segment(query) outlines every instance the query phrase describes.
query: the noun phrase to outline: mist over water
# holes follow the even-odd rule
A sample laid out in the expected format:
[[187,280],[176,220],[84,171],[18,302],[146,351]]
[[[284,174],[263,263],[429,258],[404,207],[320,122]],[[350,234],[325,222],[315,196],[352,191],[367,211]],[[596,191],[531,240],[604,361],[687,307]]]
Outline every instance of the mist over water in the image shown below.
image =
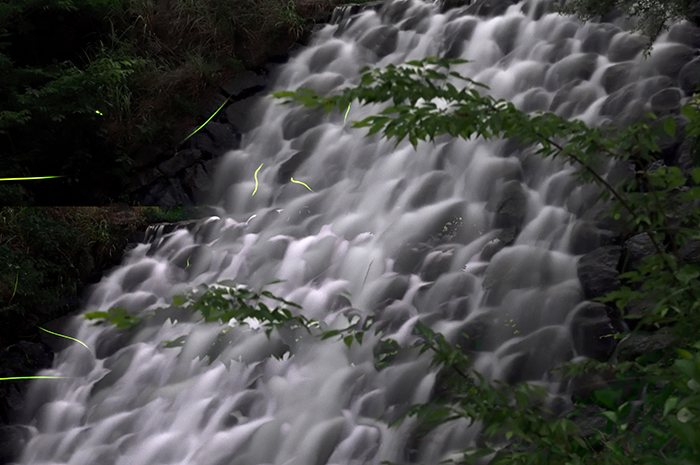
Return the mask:
[[[323,322],[329,329],[346,327],[354,315],[373,315],[384,332],[348,349],[342,341],[311,339],[303,330],[274,332],[269,340],[261,330],[231,323],[230,344],[211,352],[223,326],[196,320],[188,310],[173,310],[171,319],[151,321],[134,336],[75,317],[62,331],[85,342],[96,354],[75,343],[55,356],[54,367],[39,374],[72,378],[33,381],[25,417],[17,421],[28,426],[33,434],[20,459],[20,464],[121,465],[321,465],[326,464],[437,463],[471,444],[480,427],[461,421],[449,423],[417,442],[415,417],[388,429],[409,405],[429,401],[438,371],[429,367],[431,354],[414,352],[377,372],[372,350],[382,337],[407,345],[416,340],[410,331],[419,319],[457,343],[462,333],[480,335],[476,368],[491,379],[538,382],[552,392],[552,402],[566,407],[570,395],[544,373],[555,364],[581,355],[572,335],[576,312],[584,298],[575,268],[581,255],[596,248],[602,233],[581,218],[595,200],[596,191],[581,186],[571,175],[574,168],[558,160],[547,160],[508,141],[461,140],[444,137],[412,147],[406,140],[398,145],[349,126],[384,107],[352,105],[345,124],[343,112],[314,111],[260,99],[251,116],[254,128],[244,136],[240,150],[228,152],[219,167],[211,201],[220,214],[168,234],[153,229],[148,241],[129,252],[122,265],[93,288],[84,305],[85,312],[123,307],[134,315],[172,305],[172,297],[203,284],[229,280],[257,289],[275,280],[284,280],[265,289],[302,306],[301,314]],[[490,86],[492,96],[508,99],[525,111],[548,110],[595,125],[610,119],[624,120],[647,108],[651,93],[674,85],[636,52],[628,59],[618,60],[631,35],[612,24],[586,23],[544,12],[537,0],[518,3],[494,18],[477,18],[455,9],[441,15],[436,5],[415,0],[391,2],[378,12],[368,10],[321,29],[307,46],[277,70],[272,91],[306,87],[328,94],[359,83],[360,69],[367,65],[381,67],[435,55],[472,60],[454,70]],[[620,86],[610,84],[605,70],[624,61],[627,71]],[[189,334],[184,348],[164,348],[162,342],[176,339]],[[673,46],[664,35],[657,42],[653,58]]]

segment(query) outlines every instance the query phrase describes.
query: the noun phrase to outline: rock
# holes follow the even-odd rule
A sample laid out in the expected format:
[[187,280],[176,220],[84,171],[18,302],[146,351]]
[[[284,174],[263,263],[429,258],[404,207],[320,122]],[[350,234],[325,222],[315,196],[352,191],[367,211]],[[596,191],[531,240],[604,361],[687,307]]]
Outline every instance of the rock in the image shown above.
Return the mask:
[[594,53],[578,53],[562,59],[553,65],[547,72],[544,86],[548,91],[552,92],[557,90],[563,86],[576,79],[589,80],[597,66],[598,55]]
[[632,361],[641,356],[652,353],[671,349],[675,345],[676,341],[669,328],[665,327],[653,333],[644,334],[638,333],[633,333],[629,335],[620,342],[617,351],[617,359],[619,362]]
[[523,18],[517,16],[507,20],[496,29],[495,29],[492,37],[501,50],[504,56],[513,51],[519,32]]
[[678,74],[678,85],[687,95],[692,95],[696,90],[700,76],[700,58],[696,58],[685,64]]
[[266,75],[258,74],[250,70],[244,70],[239,73],[234,80],[229,83],[222,86],[222,90],[227,97],[229,96],[236,100],[241,100],[249,97],[257,93],[265,90],[268,84],[268,79]]
[[676,79],[685,65],[692,60],[697,57],[698,51],[695,49],[683,44],[675,44],[664,47],[662,52],[654,53],[644,62],[643,68],[650,73],[656,73]]
[[581,283],[584,293],[585,299],[591,299],[602,296],[611,291],[619,289],[621,285],[619,277],[618,266],[622,248],[619,246],[609,246],[601,247],[583,256],[579,261],[577,268],[577,274]]
[[421,279],[424,281],[429,282],[437,280],[439,276],[448,271],[452,262],[453,256],[452,250],[450,250],[445,252],[437,250],[429,253],[424,260],[420,272]]
[[0,426],[0,464],[9,464],[18,460],[20,457],[24,447],[31,437],[31,432],[27,426],[13,425],[11,426]]
[[607,230],[600,228],[592,221],[582,220],[575,224],[572,231],[570,241],[570,253],[574,255],[581,255],[589,253],[604,245],[611,245],[614,238],[614,234]]
[[460,58],[464,49],[464,44],[470,40],[479,21],[474,18],[466,18],[450,22],[445,29],[440,49],[442,51],[445,58]]
[[[558,326],[548,326],[534,332],[513,344],[509,345],[507,349],[498,354],[501,359],[510,358],[504,370],[506,377],[505,381],[511,384],[526,381],[541,380],[548,371],[561,362],[570,360],[574,354],[570,336],[566,330]],[[547,341],[547,344],[542,344],[542,341]]]
[[[0,353],[0,377],[10,377],[33,376],[40,370],[50,368],[53,361],[53,353],[46,344],[21,341],[3,349]],[[24,397],[29,382],[25,380],[12,381],[7,380],[0,383],[0,423],[9,424],[24,410]]]
[[581,51],[585,53],[594,53],[602,55],[607,54],[612,39],[616,34],[620,32],[619,28],[610,24],[602,23],[595,25],[598,27],[588,29],[588,33],[583,40],[581,44]]
[[549,95],[543,88],[534,88],[522,95],[522,103],[520,106],[521,110],[526,113],[530,113],[538,111],[547,111],[551,104]]
[[609,116],[612,118],[616,118],[621,116],[626,108],[629,106],[630,102],[634,100],[636,96],[636,84],[632,83],[617,90],[610,94],[604,101],[600,109],[601,116]]
[[204,166],[200,163],[198,163],[186,169],[182,175],[182,182],[186,189],[189,190],[190,197],[193,199],[195,204],[200,204],[205,202],[209,195],[212,183],[211,176],[205,171]]
[[240,145],[241,134],[234,131],[234,129],[228,124],[209,122],[203,129],[210,137],[216,150],[208,153],[212,156],[210,157],[205,154],[205,158],[215,157],[225,152],[238,149]]
[[374,53],[380,58],[384,57],[392,53],[396,50],[398,42],[398,30],[396,27],[389,25],[383,25],[369,31],[358,40],[358,44],[366,48]]
[[307,159],[311,156],[312,152],[302,151],[298,151],[281,163],[277,173],[277,181],[281,184],[289,183],[295,172]]
[[677,42],[696,49],[700,48],[700,28],[688,22],[676,24],[670,28],[667,40],[671,42]]
[[141,189],[157,180],[158,178],[162,176],[162,173],[156,169],[148,169],[148,170],[135,173],[130,183],[126,188],[127,192],[132,193],[137,190]]
[[560,106],[569,101],[569,95],[573,89],[583,82],[580,78],[570,82],[558,89],[556,93],[552,99],[550,104],[549,111],[556,112]]
[[629,61],[611,65],[605,69],[601,78],[601,82],[607,94],[611,94],[622,88],[630,83],[630,77],[632,76],[635,66],[633,62]]
[[493,240],[488,242],[481,251],[480,256],[480,260],[486,261],[490,261],[494,255],[507,246],[512,244],[517,236],[517,232],[516,227],[511,227],[503,229],[499,234],[498,237]]
[[166,176],[173,176],[181,170],[192,165],[202,158],[202,154],[199,150],[193,149],[186,149],[176,153],[177,154],[170,159],[158,165],[158,170]]
[[239,100],[228,105],[223,111],[225,111],[227,120],[236,132],[244,133],[256,127],[259,123],[259,118],[257,114],[253,112],[254,105],[258,100],[258,96],[253,96],[240,100]]
[[623,249],[623,260],[620,270],[624,272],[636,269],[640,266],[643,258],[655,254],[656,250],[653,245],[652,241],[646,233],[640,233],[631,237],[625,241]]
[[617,342],[613,336],[618,333],[613,327],[609,317],[609,310],[607,306],[601,303],[586,301],[578,305],[572,312],[568,320],[568,325],[575,350],[578,355],[606,362],[615,349]]
[[527,203],[527,196],[520,182],[515,180],[507,182],[503,187],[499,195],[490,199],[486,206],[487,210],[495,212],[494,227],[499,228],[505,228],[514,227],[519,231],[526,213]]
[[301,107],[292,110],[285,116],[282,122],[282,130],[284,139],[289,140],[298,137],[307,131],[312,129],[319,125],[325,117],[325,112],[319,109],[313,109]]
[[700,239],[694,239],[690,238],[685,244],[681,246],[679,251],[683,260],[689,263],[700,265]]
[[133,160],[132,167],[138,169],[155,166],[160,160],[161,162],[166,155],[160,146],[153,145],[148,145],[137,150],[133,156]]
[[476,16],[493,17],[503,15],[510,6],[519,2],[516,0],[475,0],[466,10],[467,14]]
[[647,39],[639,35],[633,34],[626,32],[620,32],[612,38],[608,54],[608,60],[612,63],[632,60],[641,52],[647,43]]

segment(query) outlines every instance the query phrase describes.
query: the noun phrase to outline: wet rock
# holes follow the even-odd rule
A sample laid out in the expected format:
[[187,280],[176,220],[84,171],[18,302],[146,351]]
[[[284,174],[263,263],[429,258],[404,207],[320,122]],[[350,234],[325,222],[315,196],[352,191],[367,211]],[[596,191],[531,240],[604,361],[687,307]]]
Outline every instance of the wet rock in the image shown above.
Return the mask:
[[136,151],[135,155],[133,157],[133,162],[132,166],[137,169],[155,166],[158,162],[163,160],[167,155],[162,149],[161,147],[154,145],[149,145],[143,147]]
[[201,151],[194,149],[186,149],[177,153],[170,159],[158,165],[158,170],[166,176],[172,176],[181,170],[192,165],[202,158],[202,154]]
[[515,43],[519,33],[520,28],[523,18],[519,17],[514,17],[504,22],[493,34],[493,39],[499,47],[504,56],[509,54],[514,49]]
[[[53,353],[46,344],[21,341],[3,349],[0,353],[0,377],[4,378],[9,377],[34,376],[39,370],[51,368],[53,360]],[[0,424],[7,424],[13,421],[24,410],[24,397],[29,382],[25,380],[5,380],[0,385]]]
[[258,101],[258,96],[252,96],[247,98],[231,103],[222,110],[225,112],[227,120],[234,130],[241,133],[247,132],[257,126],[258,122],[256,116],[257,116],[253,111],[254,103]]
[[479,21],[474,18],[456,20],[449,23],[445,29],[445,33],[443,37],[443,41],[440,48],[443,52],[445,58],[460,58],[464,49],[464,44],[470,40]]
[[603,116],[609,116],[612,118],[620,117],[629,105],[636,97],[636,84],[633,83],[625,86],[611,93],[604,101],[599,112]]
[[198,163],[186,169],[183,174],[183,185],[189,190],[189,194],[196,204],[203,203],[208,196],[212,183],[211,177],[205,170],[201,163]]
[[518,3],[518,0],[475,0],[467,9],[467,14],[478,16],[493,17],[504,14],[511,5]]
[[700,48],[700,28],[688,22],[676,24],[670,28],[667,40],[671,42],[677,42],[693,48]]
[[[499,355],[502,359],[508,357],[509,361],[504,371],[506,375],[506,381],[511,384],[526,381],[541,380],[546,372],[558,364],[573,358],[574,352],[569,334],[566,330],[558,326],[548,326],[534,332],[515,343],[511,345]],[[547,341],[547,344],[542,344],[542,341]]]
[[406,276],[390,276],[392,277],[380,278],[372,283],[367,302],[369,308],[376,309],[382,306],[388,305],[392,300],[401,300],[404,296],[409,286],[409,278]]
[[559,108],[561,106],[569,100],[569,96],[570,92],[584,81],[580,79],[577,79],[573,81],[568,83],[562,87],[558,89],[556,93],[552,99],[549,109],[552,112],[556,112]]
[[238,149],[240,145],[241,135],[242,134],[235,132],[231,125],[219,123],[209,122],[203,129],[210,137],[213,143],[214,150],[208,152],[205,156],[207,158],[217,157],[227,151]]
[[669,328],[662,328],[654,333],[643,334],[639,333],[634,333],[629,335],[620,342],[617,352],[617,359],[619,362],[632,361],[641,356],[656,352],[669,350],[677,343]]
[[545,79],[545,83],[544,87],[549,91],[555,91],[564,85],[576,79],[589,80],[596,68],[598,55],[593,53],[588,53],[584,54],[577,54],[566,57],[554,64],[548,71]]
[[644,257],[650,256],[656,253],[656,250],[649,236],[645,233],[640,233],[631,237],[625,241],[623,251],[623,260],[621,269],[623,272],[637,269],[640,265]]
[[608,50],[613,37],[620,32],[620,29],[610,24],[603,23],[595,25],[599,27],[589,28],[589,32],[583,40],[581,44],[581,51],[585,53],[594,53],[604,55],[608,53]]
[[365,34],[358,42],[358,44],[363,46],[374,53],[379,57],[384,57],[394,52],[396,49],[398,42],[398,30],[395,26],[385,25],[372,30]]
[[617,332],[611,322],[609,315],[610,311],[606,305],[596,302],[582,302],[572,312],[568,325],[575,350],[578,355],[606,362],[615,349],[617,342],[614,337]]
[[514,227],[518,230],[521,226],[526,213],[527,201],[527,196],[520,182],[514,180],[506,183],[500,193],[496,198],[496,200],[490,199],[486,206],[487,210],[495,212],[494,227],[499,228],[505,228]]
[[298,151],[287,159],[281,164],[277,174],[277,182],[284,184],[288,183],[294,175],[295,171],[311,156],[312,152]]
[[282,121],[282,130],[284,139],[289,140],[293,139],[314,128],[320,124],[325,117],[325,112],[317,109],[312,109],[302,107],[296,108],[287,114]]
[[647,42],[647,39],[639,35],[634,35],[627,32],[620,32],[613,37],[611,43],[608,53],[608,58],[610,62],[619,62],[632,60],[642,51]]
[[628,61],[611,65],[605,69],[601,78],[601,82],[607,94],[611,94],[622,88],[630,83],[630,77],[632,76],[635,66],[633,62]]
[[420,272],[421,279],[426,282],[435,281],[441,275],[449,270],[453,257],[453,250],[447,251],[434,251],[429,253],[423,262]]
[[593,221],[579,221],[574,226],[571,234],[570,245],[570,254],[577,255],[587,254],[604,245],[610,245],[614,237],[613,233],[607,230],[599,228]]
[[0,426],[0,464],[8,464],[19,460],[24,447],[31,437],[31,433],[28,427],[17,425],[10,426]]
[[268,79],[266,75],[258,74],[250,70],[244,70],[239,73],[234,80],[229,83],[222,86],[222,91],[227,97],[229,96],[236,100],[242,100],[264,90],[268,84]]
[[619,246],[605,246],[597,249],[583,256],[579,261],[577,268],[577,273],[583,289],[585,298],[590,299],[601,296],[611,291],[619,289],[621,285],[619,278],[618,265],[620,259],[622,248]]
[[550,106],[550,98],[548,93],[543,88],[535,88],[528,91],[522,96],[522,103],[520,106],[521,110],[526,113],[530,113],[538,111],[547,111]]
[[498,237],[493,240],[488,242],[481,251],[480,255],[480,259],[489,262],[494,255],[507,246],[512,244],[517,236],[517,231],[515,227],[504,228],[499,234]]
[[698,80],[700,77],[700,58],[696,58],[685,64],[678,74],[678,85],[686,94],[690,95],[695,91],[698,84]]
[[697,50],[688,46],[681,44],[675,44],[664,47],[663,51],[659,53],[653,53],[644,63],[644,67],[651,72],[655,72],[676,80],[684,66],[698,55]]

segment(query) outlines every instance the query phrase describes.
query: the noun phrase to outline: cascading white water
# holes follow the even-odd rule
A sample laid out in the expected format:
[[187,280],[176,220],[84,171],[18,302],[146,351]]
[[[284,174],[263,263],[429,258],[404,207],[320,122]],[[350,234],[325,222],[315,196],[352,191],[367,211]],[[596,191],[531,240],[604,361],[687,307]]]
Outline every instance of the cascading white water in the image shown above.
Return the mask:
[[[131,336],[106,326],[93,326],[77,316],[62,330],[93,347],[94,355],[78,343],[57,354],[53,368],[41,374],[71,378],[34,381],[27,399],[26,416],[18,421],[30,427],[32,435],[19,464],[121,465],[260,465],[380,464],[383,460],[433,464],[470,445],[479,429],[454,421],[418,442],[411,437],[418,423],[412,418],[391,429],[387,426],[411,404],[429,400],[437,374],[429,365],[430,353],[401,360],[378,372],[374,367],[373,347],[381,336],[410,344],[412,326],[420,319],[455,342],[461,332],[482,331],[476,368],[491,378],[537,380],[555,395],[560,387],[542,374],[556,362],[577,356],[571,337],[572,316],[583,297],[575,266],[586,244],[580,219],[593,197],[569,175],[574,169],[560,161],[544,160],[507,142],[440,138],[434,143],[420,143],[416,152],[406,141],[398,145],[343,124],[343,114],[315,112],[265,99],[254,110],[257,127],[245,136],[240,150],[229,152],[219,168],[212,202],[221,213],[192,227],[157,236],[129,252],[122,265],[91,290],[84,311],[124,308],[133,313],[169,306],[174,296],[201,284],[229,280],[256,288],[277,279],[285,281],[267,287],[272,293],[300,304],[304,315],[340,329],[355,312],[375,314],[386,332],[348,348],[340,341],[311,339],[300,334],[273,333],[269,341],[262,331],[235,325],[232,341],[213,361],[205,357],[222,328],[219,324],[196,322],[184,315],[151,325]],[[630,36],[610,25],[586,24],[553,14],[539,15],[536,0],[513,5],[502,15],[488,19],[466,16],[462,9],[440,14],[435,5],[413,0],[389,3],[379,13],[370,10],[319,30],[309,45],[278,70],[274,91],[310,87],[325,93],[358,83],[360,67],[396,64],[433,55],[462,57],[473,61],[454,69],[490,86],[493,96],[509,99],[527,111],[548,110],[556,99],[558,113],[599,125],[608,94],[602,79],[610,65],[607,46]],[[641,86],[659,74],[638,55],[628,63]],[[584,40],[611,32],[598,52],[582,52]],[[518,207],[510,218],[497,218],[494,205],[505,199]],[[353,104],[347,120],[360,120],[378,110]],[[162,342],[190,334],[183,349],[164,348]],[[623,109],[646,95],[632,83]],[[500,249],[506,234],[518,234],[512,244]],[[668,45],[663,35],[657,43],[657,55]],[[283,353],[286,345],[291,351],[279,360],[269,355]],[[254,171],[262,164],[255,193]]]

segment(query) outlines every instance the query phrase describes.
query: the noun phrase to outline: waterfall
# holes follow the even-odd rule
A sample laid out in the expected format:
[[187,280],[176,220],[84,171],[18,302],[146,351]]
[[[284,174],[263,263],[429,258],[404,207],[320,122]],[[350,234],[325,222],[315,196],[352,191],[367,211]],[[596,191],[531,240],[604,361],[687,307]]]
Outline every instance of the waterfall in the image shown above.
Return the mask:
[[[57,354],[52,368],[39,374],[67,378],[34,380],[26,399],[27,411],[17,422],[27,427],[31,435],[18,464],[121,465],[295,465],[409,463],[437,463],[473,444],[480,427],[456,420],[417,440],[414,434],[418,423],[414,417],[388,428],[410,405],[430,400],[438,370],[430,366],[431,354],[414,352],[377,371],[372,350],[381,338],[391,338],[406,346],[415,340],[411,330],[419,319],[463,347],[478,343],[474,367],[490,379],[537,382],[551,393],[551,402],[567,407],[570,395],[546,371],[557,363],[582,356],[575,326],[584,298],[576,267],[581,255],[598,247],[606,235],[585,217],[598,193],[576,181],[571,164],[542,157],[509,141],[460,140],[442,136],[413,149],[407,141],[398,144],[349,126],[383,107],[351,105],[348,115],[284,106],[269,97],[260,99],[249,116],[253,129],[244,135],[240,149],[226,153],[218,169],[210,203],[219,214],[170,232],[156,230],[85,296],[83,312],[121,308],[135,314],[173,305],[172,297],[194,288],[228,280],[255,289],[279,279],[265,289],[303,307],[299,312],[332,328],[344,328],[355,315],[373,314],[384,334],[367,334],[362,345],[304,337],[304,333],[273,332],[269,340],[260,328],[230,323],[229,344],[212,354],[210,349],[221,333],[221,324],[199,322],[187,309],[164,321],[152,321],[134,334],[74,317],[61,331],[86,343],[93,352],[76,343]],[[308,87],[326,95],[358,83],[362,66],[382,67],[434,55],[471,60],[454,70],[490,86],[490,95],[510,100],[525,111],[548,110],[595,125],[628,120],[648,110],[652,94],[678,86],[666,59],[681,45],[661,35],[649,60],[642,59],[640,41],[620,24],[581,23],[572,18],[547,13],[548,1],[526,0],[493,17],[475,17],[462,8],[441,13],[437,5],[416,0],[396,0],[378,9],[337,16],[338,22],[318,30],[307,45],[274,72],[273,91]],[[165,348],[162,343],[189,335],[183,348]]]

